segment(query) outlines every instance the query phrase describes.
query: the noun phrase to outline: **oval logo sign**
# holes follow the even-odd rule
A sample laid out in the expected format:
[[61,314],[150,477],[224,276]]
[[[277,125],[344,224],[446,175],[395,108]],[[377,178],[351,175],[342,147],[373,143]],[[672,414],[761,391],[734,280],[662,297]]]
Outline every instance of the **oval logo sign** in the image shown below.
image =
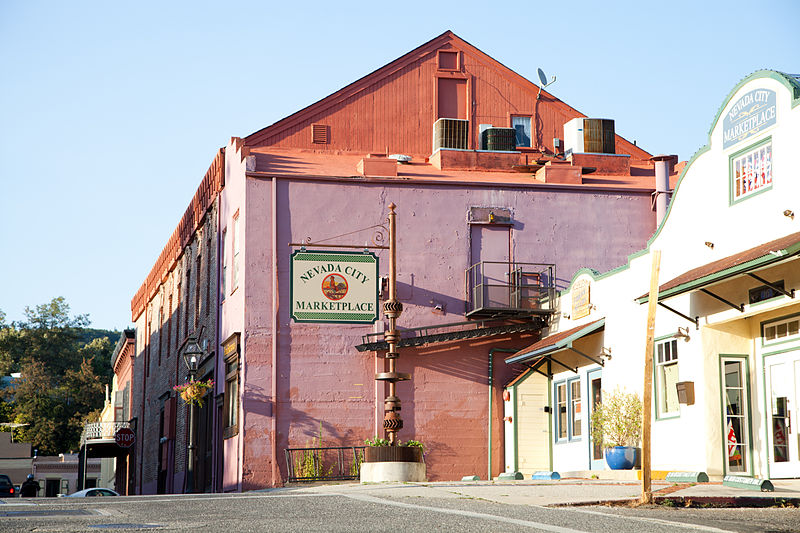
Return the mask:
[[129,428],[120,428],[115,434],[114,438],[117,445],[124,448],[128,448],[132,446],[135,440],[135,433]]
[[348,284],[346,279],[342,276],[338,274],[330,274],[323,279],[322,286],[322,291],[326,298],[333,300],[341,300],[348,293]]

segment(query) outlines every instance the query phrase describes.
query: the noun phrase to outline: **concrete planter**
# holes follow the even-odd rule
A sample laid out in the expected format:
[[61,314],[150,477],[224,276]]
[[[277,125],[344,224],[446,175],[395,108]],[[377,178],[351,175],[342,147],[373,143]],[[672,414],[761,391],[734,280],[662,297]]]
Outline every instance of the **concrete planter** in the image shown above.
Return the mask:
[[426,482],[426,466],[423,461],[422,450],[416,447],[390,446],[381,446],[373,447],[367,446],[365,450],[365,456],[360,468],[360,479],[361,483],[394,482]]

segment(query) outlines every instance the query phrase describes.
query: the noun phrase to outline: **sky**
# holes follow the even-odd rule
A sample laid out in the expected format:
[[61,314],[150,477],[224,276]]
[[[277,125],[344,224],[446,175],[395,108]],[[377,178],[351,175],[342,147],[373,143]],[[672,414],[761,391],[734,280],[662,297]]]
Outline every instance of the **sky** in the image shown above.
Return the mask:
[[729,92],[746,75],[763,68],[800,73],[800,2],[793,0],[668,1],[474,2],[470,1],[346,2],[151,1],[119,2],[0,0],[0,307],[8,321],[24,319],[24,310],[63,295],[74,314],[88,314],[94,328],[119,329],[131,326],[130,302],[177,224],[218,149],[233,136],[244,137],[319,100],[449,30],[536,84],[538,67],[556,81],[547,90],[586,116],[615,119],[616,132],[654,154],[671,153],[686,161],[706,143],[710,124]]

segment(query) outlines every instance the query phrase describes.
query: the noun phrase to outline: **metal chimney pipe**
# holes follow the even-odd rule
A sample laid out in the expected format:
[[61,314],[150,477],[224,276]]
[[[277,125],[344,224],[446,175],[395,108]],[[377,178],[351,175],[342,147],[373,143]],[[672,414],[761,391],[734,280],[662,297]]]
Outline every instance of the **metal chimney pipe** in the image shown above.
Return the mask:
[[671,193],[669,185],[669,178],[672,163],[678,158],[674,155],[659,155],[651,158],[655,163],[655,203],[657,220],[656,227],[660,226],[666,214],[668,205],[671,198]]

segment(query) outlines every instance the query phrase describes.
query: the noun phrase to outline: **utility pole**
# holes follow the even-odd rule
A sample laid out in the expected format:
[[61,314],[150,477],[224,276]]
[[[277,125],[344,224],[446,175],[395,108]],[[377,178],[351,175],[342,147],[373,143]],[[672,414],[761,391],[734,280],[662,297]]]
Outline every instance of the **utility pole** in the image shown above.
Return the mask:
[[661,252],[653,249],[648,307],[645,354],[643,398],[642,405],[642,449],[641,466],[642,470],[641,485],[641,503],[652,503],[651,478],[651,411],[653,359],[655,317],[658,298],[660,264]]

